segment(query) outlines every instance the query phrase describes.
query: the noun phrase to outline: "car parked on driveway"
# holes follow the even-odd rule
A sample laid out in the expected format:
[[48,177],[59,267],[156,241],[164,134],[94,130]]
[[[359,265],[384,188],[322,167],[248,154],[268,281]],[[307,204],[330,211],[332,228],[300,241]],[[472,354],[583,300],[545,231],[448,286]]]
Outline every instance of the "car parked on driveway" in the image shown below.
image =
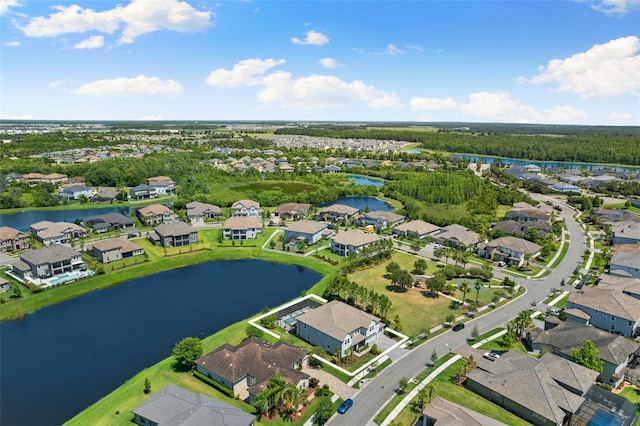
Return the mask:
[[504,261],[499,261],[497,264],[498,267],[502,267],[506,266],[506,262]]
[[351,399],[345,399],[342,404],[338,407],[337,412],[341,414],[343,414],[350,409],[353,404],[353,400]]
[[491,361],[495,361],[500,358],[501,354],[493,351],[491,352],[484,353],[483,357]]

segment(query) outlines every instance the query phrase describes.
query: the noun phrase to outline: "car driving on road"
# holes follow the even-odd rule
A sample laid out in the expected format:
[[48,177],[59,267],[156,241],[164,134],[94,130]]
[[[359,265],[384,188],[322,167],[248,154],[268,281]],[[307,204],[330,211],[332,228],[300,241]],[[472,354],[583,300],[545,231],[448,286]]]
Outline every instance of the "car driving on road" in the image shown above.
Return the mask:
[[342,414],[346,413],[353,404],[353,403],[352,399],[347,399],[343,401],[343,402],[339,407],[337,410],[338,413]]

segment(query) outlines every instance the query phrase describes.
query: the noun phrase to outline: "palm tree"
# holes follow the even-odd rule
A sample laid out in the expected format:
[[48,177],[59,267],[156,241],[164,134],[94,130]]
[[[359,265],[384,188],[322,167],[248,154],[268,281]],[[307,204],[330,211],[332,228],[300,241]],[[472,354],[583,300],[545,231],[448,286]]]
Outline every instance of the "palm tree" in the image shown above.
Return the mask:
[[516,333],[517,337],[521,337],[524,333],[524,329],[531,325],[532,323],[529,311],[521,311],[518,315],[515,320],[516,324]]
[[286,384],[282,390],[281,394],[279,407],[281,415],[284,417],[289,417],[292,421],[296,412],[302,391],[292,384]]
[[476,297],[475,302],[477,306],[478,301],[479,293],[483,286],[481,280],[476,280],[474,286],[474,287],[476,291]]
[[470,291],[470,286],[468,282],[464,281],[460,286],[459,289],[463,294],[462,301],[462,305],[464,305],[466,293]]

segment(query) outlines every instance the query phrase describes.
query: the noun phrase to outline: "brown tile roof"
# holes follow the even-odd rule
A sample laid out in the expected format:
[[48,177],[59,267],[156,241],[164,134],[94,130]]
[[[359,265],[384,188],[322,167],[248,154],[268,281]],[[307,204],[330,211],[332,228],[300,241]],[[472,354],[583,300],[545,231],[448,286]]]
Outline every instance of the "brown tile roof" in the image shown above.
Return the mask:
[[572,293],[569,297],[568,302],[581,306],[592,309],[627,320],[637,322],[640,318],[640,300],[634,298],[628,295],[613,289],[602,289],[585,287],[582,293]]
[[197,230],[191,226],[181,221],[176,221],[178,222],[164,223],[159,225],[154,229],[157,234],[164,237],[171,236],[181,236],[197,232]]
[[255,218],[245,217],[231,217],[225,221],[223,225],[223,229],[239,230],[256,229],[261,229],[262,227],[261,223]]
[[132,242],[125,238],[109,238],[102,240],[93,242],[86,245],[85,248],[88,251],[94,248],[102,252],[119,249],[124,253],[133,252],[133,251],[142,250],[142,247]]
[[161,215],[167,213],[175,214],[174,212],[163,204],[154,204],[139,208],[137,211],[145,217],[155,215]]
[[359,209],[345,205],[339,204],[333,204],[335,205],[328,206],[322,209],[318,214],[329,213],[333,213],[350,216],[355,214],[359,212]]
[[233,204],[231,208],[234,209],[238,209],[243,207],[248,208],[252,207],[256,208],[260,208],[260,203],[257,202],[252,200],[245,199],[243,200],[239,200],[234,203]]
[[380,318],[339,301],[333,301],[312,310],[297,317],[297,321],[308,325],[332,337],[342,341],[347,334],[362,327],[367,329],[372,321],[379,322]]
[[491,241],[486,244],[486,247],[491,248],[506,248],[512,251],[520,253],[529,253],[534,254],[540,251],[543,248],[539,245],[524,239],[510,236],[504,236]]
[[325,222],[321,222],[310,220],[300,220],[289,225],[285,230],[285,232],[289,231],[294,232],[311,234],[315,234],[324,230],[328,228],[328,224]]
[[297,362],[301,361],[307,356],[307,352],[297,347],[281,341],[272,345],[256,337],[251,337],[236,346],[225,344],[195,361],[199,365],[233,383],[237,383],[241,379],[247,375],[254,377],[257,385],[268,380],[273,375],[277,373],[284,378],[292,379],[295,383],[308,376],[291,367]]
[[352,230],[341,232],[335,235],[332,239],[336,243],[344,245],[351,245],[355,247],[359,247],[379,241],[380,237],[377,235],[372,233],[370,234],[358,229],[359,230]]
[[387,221],[391,223],[402,220],[406,217],[392,212],[384,211],[371,211],[371,212],[363,214],[364,217],[368,217],[374,219],[382,219]]
[[279,205],[275,210],[274,208],[273,213],[276,213],[280,215],[292,212],[293,211],[299,212],[303,210],[307,212],[311,209],[311,204],[295,203],[287,203]]
[[13,228],[12,228],[4,226],[0,227],[0,240],[13,240],[22,238],[26,238],[29,236],[23,232],[17,230]]
[[436,396],[422,412],[423,414],[436,420],[437,426],[501,426],[505,424],[465,407],[453,403]]

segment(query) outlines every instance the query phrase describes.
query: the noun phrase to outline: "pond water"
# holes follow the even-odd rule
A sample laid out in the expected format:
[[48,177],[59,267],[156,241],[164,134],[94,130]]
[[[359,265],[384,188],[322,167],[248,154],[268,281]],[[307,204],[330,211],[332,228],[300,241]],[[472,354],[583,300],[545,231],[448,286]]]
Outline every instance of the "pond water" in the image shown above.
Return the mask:
[[338,204],[346,205],[352,207],[357,208],[362,211],[363,211],[368,207],[370,211],[391,211],[395,210],[384,201],[374,197],[340,197],[334,201],[321,204],[317,205],[318,208],[323,208],[331,205]]
[[360,186],[371,186],[380,187],[384,186],[384,181],[376,179],[372,179],[367,177],[361,176],[352,175],[348,175],[347,178],[353,180],[354,184]]
[[132,280],[120,285],[90,293],[37,311],[18,320],[0,322],[0,389],[0,423],[4,426],[29,426],[61,424],[119,386],[139,371],[171,355],[175,343],[188,336],[204,338],[227,326],[256,314],[265,307],[274,307],[295,297],[320,280],[320,275],[305,268],[257,260],[235,260],[198,264]]
[[405,150],[406,153],[417,154],[419,154],[423,152],[419,149],[412,149],[414,148]]
[[72,209],[68,210],[26,211],[8,214],[0,214],[0,226],[7,226],[22,231],[28,231],[31,224],[41,221],[62,222],[62,221],[73,222],[77,219],[82,219],[92,216],[115,212],[128,215],[133,212],[133,208],[129,207],[106,207],[104,208]]

